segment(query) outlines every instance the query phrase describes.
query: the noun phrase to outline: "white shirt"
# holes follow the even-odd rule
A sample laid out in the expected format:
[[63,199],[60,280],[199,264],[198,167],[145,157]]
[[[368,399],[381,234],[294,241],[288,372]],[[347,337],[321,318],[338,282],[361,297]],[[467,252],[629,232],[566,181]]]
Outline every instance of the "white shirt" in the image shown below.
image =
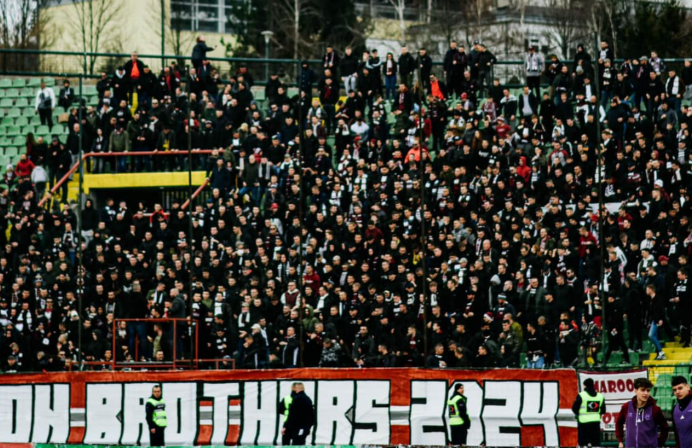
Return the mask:
[[35,103],[35,109],[38,110],[41,103],[41,99],[42,93],[44,98],[49,97],[51,100],[51,108],[55,108],[56,104],[55,94],[52,88],[47,87],[44,89],[39,89],[36,96]]

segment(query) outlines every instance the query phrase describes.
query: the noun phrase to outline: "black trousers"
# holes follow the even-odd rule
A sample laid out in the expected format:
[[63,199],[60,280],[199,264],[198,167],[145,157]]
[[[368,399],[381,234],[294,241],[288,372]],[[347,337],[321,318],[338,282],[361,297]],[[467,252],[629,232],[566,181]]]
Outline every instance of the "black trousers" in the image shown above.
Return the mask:
[[50,109],[40,109],[38,110],[41,123],[41,125],[47,125],[49,126],[49,130],[52,130],[53,125],[52,114],[52,110]]
[[578,442],[579,446],[584,447],[588,446],[597,447],[601,446],[601,442],[600,422],[586,423],[578,423]]
[[282,438],[282,444],[287,445],[301,446],[306,445],[306,440],[310,433],[310,428],[286,428],[286,435],[283,437],[287,437],[287,441],[285,438]]
[[165,430],[165,428],[162,428],[156,427],[154,433],[149,432],[150,436],[150,446],[165,446],[164,436]]
[[468,428],[463,425],[450,425],[451,439],[451,445],[466,445],[468,432]]
[[534,91],[537,99],[540,101],[540,83],[541,77],[539,76],[527,76],[526,79],[527,86],[528,86],[530,91]]
[[621,350],[623,354],[623,361],[628,361],[629,359],[628,349],[626,345],[624,340],[623,333],[619,332],[615,335],[608,331],[608,347],[606,353],[605,360],[606,364],[612,352],[617,348]]

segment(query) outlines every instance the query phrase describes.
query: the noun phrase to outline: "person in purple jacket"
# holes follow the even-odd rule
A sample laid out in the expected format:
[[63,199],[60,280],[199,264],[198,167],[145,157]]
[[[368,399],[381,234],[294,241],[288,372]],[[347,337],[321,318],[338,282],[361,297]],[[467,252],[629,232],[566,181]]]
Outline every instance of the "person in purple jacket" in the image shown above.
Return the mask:
[[620,448],[651,448],[664,446],[669,432],[669,426],[660,408],[650,394],[653,386],[649,379],[639,378],[634,381],[635,395],[632,400],[624,403],[616,420],[615,430]]
[[682,376],[676,376],[672,378],[672,386],[673,392],[678,401],[676,406],[673,407],[672,423],[677,447],[692,447],[692,406],[689,405],[692,400],[692,394],[690,394],[690,386],[686,378]]

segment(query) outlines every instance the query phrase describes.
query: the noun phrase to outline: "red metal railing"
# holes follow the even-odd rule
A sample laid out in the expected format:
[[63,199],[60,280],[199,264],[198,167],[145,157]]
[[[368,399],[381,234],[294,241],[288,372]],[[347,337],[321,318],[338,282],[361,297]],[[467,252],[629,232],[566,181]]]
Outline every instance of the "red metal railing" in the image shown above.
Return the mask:
[[184,210],[189,206],[192,201],[198,197],[205,188],[209,185],[210,179],[211,178],[206,178],[204,182],[195,190],[192,195],[181,207]]
[[[114,319],[113,323],[112,370],[119,368],[131,368],[139,365],[144,366],[152,366],[156,364],[168,365],[174,370],[187,365],[191,368],[196,368],[197,364],[196,359],[184,360],[178,360],[177,352],[178,324],[183,323],[189,326],[188,319],[184,318],[151,318],[147,319]],[[163,323],[173,323],[173,336],[171,340],[172,358],[172,362],[162,363],[121,362],[116,361],[117,357],[117,326],[119,322]],[[194,339],[195,337],[194,349],[195,353],[190,355],[193,356],[197,353],[199,345],[199,325],[194,325],[195,330]],[[137,350],[134,355],[135,360],[139,359]],[[139,343],[136,347],[138,350]],[[102,362],[97,364],[104,364]]]
[[[55,194],[59,189],[78,169],[81,163],[85,162],[88,158],[113,157],[134,157],[153,156],[157,157],[164,156],[178,156],[185,155],[187,151],[179,151],[170,151],[164,152],[156,151],[134,152],[121,152],[99,153],[85,153],[50,190],[50,194]],[[191,155],[208,155],[212,153],[212,150],[193,150]],[[46,196],[39,201],[38,206],[42,207],[49,198]],[[221,150],[218,152],[222,153],[224,151]]]

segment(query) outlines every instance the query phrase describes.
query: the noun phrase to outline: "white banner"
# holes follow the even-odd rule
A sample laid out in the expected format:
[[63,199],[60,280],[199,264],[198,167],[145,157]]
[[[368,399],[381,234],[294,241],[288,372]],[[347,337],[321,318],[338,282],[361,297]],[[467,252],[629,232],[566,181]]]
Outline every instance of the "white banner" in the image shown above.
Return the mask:
[[615,421],[621,407],[626,401],[631,400],[635,393],[634,384],[634,380],[638,378],[648,378],[648,373],[646,369],[623,372],[606,373],[579,371],[579,390],[583,391],[583,382],[589,378],[593,379],[596,391],[604,395],[606,407],[606,413],[602,416],[601,428],[606,431],[615,431]]

